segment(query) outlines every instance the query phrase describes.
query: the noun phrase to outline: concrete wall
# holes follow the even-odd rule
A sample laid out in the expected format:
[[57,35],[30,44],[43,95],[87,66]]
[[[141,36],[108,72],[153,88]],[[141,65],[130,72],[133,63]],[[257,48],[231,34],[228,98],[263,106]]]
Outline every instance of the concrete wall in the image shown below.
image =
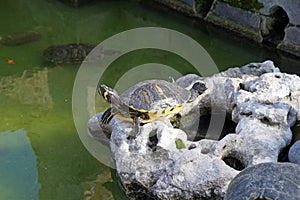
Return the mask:
[[[232,31],[240,35],[261,43],[269,44],[281,50],[300,57],[300,1],[296,0],[227,0],[151,0],[154,3],[161,4],[195,18],[200,18],[217,25]],[[148,0],[141,0],[144,1],[150,1]]]

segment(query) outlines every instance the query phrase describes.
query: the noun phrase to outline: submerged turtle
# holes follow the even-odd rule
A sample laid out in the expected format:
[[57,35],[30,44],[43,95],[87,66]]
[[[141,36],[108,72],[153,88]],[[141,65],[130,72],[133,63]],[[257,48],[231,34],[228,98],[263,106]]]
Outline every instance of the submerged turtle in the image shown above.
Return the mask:
[[244,199],[255,200],[262,200],[266,199],[275,200],[287,200],[294,199],[292,200],[300,199],[300,166],[296,164],[290,163],[261,163],[247,168],[240,173],[233,179],[229,185],[224,200],[240,200]]
[[48,61],[56,64],[67,63],[75,63],[82,62],[86,57],[95,47],[94,45],[79,43],[81,44],[71,44],[63,45],[51,46],[44,50],[43,57]]
[[[44,50],[43,54],[44,58],[48,61],[56,64],[67,63],[79,63],[83,61],[86,57],[96,46],[91,44],[81,43],[77,43],[79,44],[73,43],[75,44],[71,44],[61,45],[51,46]],[[95,54],[99,54],[101,60],[101,56],[106,56],[106,55],[110,56],[112,55],[119,54],[122,52],[115,50],[111,50],[98,47],[97,49],[99,52]]]
[[[116,91],[110,88],[105,85],[100,85],[98,91],[102,96],[105,100],[111,104],[110,108],[106,110],[102,116],[101,121],[104,124],[108,124],[114,115],[115,115],[120,119],[133,122],[135,127],[135,132],[138,133],[140,123],[145,124],[153,121],[158,119],[162,117],[166,117],[170,118],[175,115],[178,114],[183,107],[185,103],[191,102],[200,94],[191,90],[191,91],[179,86],[175,83],[173,83],[163,80],[147,80],[138,83],[126,91],[121,95],[120,97]],[[204,83],[202,87],[205,87]]]

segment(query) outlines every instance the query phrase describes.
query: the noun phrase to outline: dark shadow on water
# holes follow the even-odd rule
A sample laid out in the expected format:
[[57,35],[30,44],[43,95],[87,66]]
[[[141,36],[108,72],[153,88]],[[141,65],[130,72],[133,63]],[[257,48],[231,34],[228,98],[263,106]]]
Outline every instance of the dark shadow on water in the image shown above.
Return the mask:
[[115,200],[125,200],[129,198],[127,197],[124,189],[117,175],[117,173],[115,169],[111,169],[110,171],[111,171],[112,182],[107,182],[102,185],[108,190],[111,191],[112,194]]

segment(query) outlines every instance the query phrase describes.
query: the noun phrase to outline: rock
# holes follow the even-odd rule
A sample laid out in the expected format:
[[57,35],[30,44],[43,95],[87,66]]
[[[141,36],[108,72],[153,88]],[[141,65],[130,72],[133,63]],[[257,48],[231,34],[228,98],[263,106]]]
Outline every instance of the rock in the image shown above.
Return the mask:
[[271,125],[283,125],[283,124],[288,126],[291,127],[295,124],[297,117],[297,112],[293,109],[291,105],[282,103],[275,103],[271,105],[267,103],[260,103],[248,101],[249,102],[237,103],[235,109],[233,110],[232,117],[233,121],[237,122],[246,117],[253,117],[260,120],[263,123]]
[[[110,146],[116,166],[116,170],[127,194],[134,199],[148,198],[159,199],[222,199],[231,180],[241,171],[256,164],[268,162],[276,163],[280,152],[292,141],[292,132],[290,128],[299,120],[300,104],[300,80],[299,76],[282,73],[274,65],[272,61],[266,61],[262,63],[251,63],[240,68],[232,68],[209,77],[201,77],[190,74],[180,78],[175,82],[186,89],[191,89],[195,82],[205,84],[206,90],[192,102],[186,105],[180,113],[181,117],[181,124],[179,129],[173,127],[168,119],[163,118],[141,126],[140,132],[135,138],[131,137],[134,131],[133,123],[120,120],[114,117],[107,128],[107,132],[111,131]],[[194,140],[198,132],[200,117],[208,113],[212,113],[207,133],[205,139]],[[235,131],[226,133],[225,137],[220,137],[225,119],[229,115],[237,124]],[[89,121],[90,132],[97,136],[100,129],[98,123],[101,114],[98,114]],[[209,138],[223,138],[218,141]],[[214,118],[214,113],[218,113],[218,117]]]
[[214,5],[208,13],[205,19],[207,21],[235,32],[241,35],[256,41],[261,42],[263,39],[260,32],[260,17],[254,13],[240,8],[230,6],[229,4],[218,1],[215,1]]
[[283,51],[287,52],[296,56],[300,57],[300,39],[299,41],[300,35],[300,28],[298,27],[287,27],[285,30],[285,36],[283,40],[278,46],[277,48]]
[[290,162],[295,163],[300,165],[300,140],[299,140],[295,142],[292,146],[289,151],[288,156]]
[[236,133],[226,135],[223,139],[218,142],[213,148],[213,154],[221,159],[223,158],[229,157],[237,160],[241,163],[246,167],[263,162],[277,162],[279,152],[285,147],[289,144],[292,138],[292,133],[288,126],[280,126],[276,125],[272,126],[261,122],[260,120],[253,117],[247,117],[240,120],[236,128]]
[[[216,196],[219,197],[224,195],[226,187],[231,179],[236,176],[238,172],[228,166],[222,161],[211,156],[203,154],[199,149],[195,148],[195,149],[184,151],[178,159],[174,161],[172,168],[168,169],[166,175],[160,177],[160,178],[153,187],[154,193],[159,199],[211,199]],[[216,176],[217,173],[220,176]]]
[[229,1],[215,0],[214,4],[205,19],[210,22],[246,37],[259,42],[271,43],[276,47],[281,50],[300,57],[300,43],[299,39],[300,33],[299,29],[300,21],[300,4],[294,0],[282,1],[259,0],[256,2],[252,2],[248,4],[241,4],[235,1]]
[[242,36],[260,43],[267,44],[271,44],[272,46],[290,54],[300,57],[299,33],[300,21],[300,2],[293,0],[258,0],[247,2],[232,0],[161,0],[153,0],[149,1],[143,0],[141,1],[150,5],[163,5],[167,7],[189,16],[194,20],[194,18],[199,18],[236,33],[237,35]]
[[188,16],[197,17],[201,17],[201,16],[197,14],[196,6],[196,2],[193,0],[149,0],[142,0],[142,2],[148,5],[154,6],[161,5],[163,6],[171,9],[184,14]]
[[260,9],[260,13],[264,15],[270,15],[276,8],[280,7],[287,13],[289,20],[290,23],[292,24],[299,25],[300,23],[300,11],[299,13],[300,7],[300,3],[299,1],[289,0],[279,0],[275,1],[265,0],[257,0],[262,3],[263,3],[263,7],[264,8]]
[[300,37],[299,39],[300,33],[300,28],[298,27],[289,27],[285,29],[285,35],[286,33],[284,40],[286,42],[288,42],[295,45],[300,46]]
[[195,82],[203,80],[203,78],[195,74],[188,74],[186,75],[181,77],[176,80],[176,83],[180,86],[189,90],[190,90]]
[[94,116],[90,119],[89,120],[87,124],[88,128],[88,132],[91,137],[106,146],[110,146],[109,145],[111,130],[109,126],[104,127],[104,126],[101,122],[102,113],[99,114]]
[[[157,121],[144,125],[140,135],[134,140],[127,140],[127,133],[122,130],[132,131],[132,125],[127,122],[121,122],[116,119],[116,123],[120,126],[114,126],[111,143],[115,144],[112,150],[115,156],[117,171],[122,181],[123,185],[126,189],[131,189],[133,183],[140,187],[134,189],[145,191],[150,195],[156,198],[164,199],[180,197],[191,198],[198,198],[203,197],[207,198],[212,197],[215,193],[221,196],[224,195],[226,187],[230,181],[238,172],[228,166],[222,161],[207,154],[213,142],[209,141],[205,142],[204,141],[196,143],[188,141],[185,133],[179,129],[173,129],[170,124],[167,125],[161,121]],[[149,139],[155,130],[158,142],[155,149],[151,149],[149,145]],[[193,143],[195,148],[176,148],[176,139],[180,139],[184,143],[186,147],[190,147]],[[215,175],[222,172],[222,176]],[[207,190],[212,190],[212,192],[207,192]],[[199,171],[203,173],[197,174]]]
[[181,2],[191,7],[191,8],[195,8],[195,4],[196,4],[194,0],[178,0]]
[[59,0],[61,1],[75,7],[77,7],[91,2],[95,0]]
[[164,7],[166,7],[194,18],[199,18],[203,19],[209,11],[212,5],[213,1],[214,0],[149,0],[141,0],[141,2],[146,3],[146,4],[151,6],[158,7],[157,5],[161,5]]
[[[278,106],[279,101],[284,104],[288,104],[292,107],[288,109],[289,117],[288,115],[289,124],[292,125],[295,121],[292,116],[296,116],[296,111],[299,112],[300,110],[300,101],[299,97],[300,89],[300,79],[297,75],[293,75],[282,73],[277,72],[275,73],[268,73],[264,74],[257,78],[253,80],[248,81],[242,84],[241,90],[236,94],[235,98],[237,98],[236,102],[258,102],[266,104],[274,104]],[[297,115],[297,119],[300,120],[300,115]]]

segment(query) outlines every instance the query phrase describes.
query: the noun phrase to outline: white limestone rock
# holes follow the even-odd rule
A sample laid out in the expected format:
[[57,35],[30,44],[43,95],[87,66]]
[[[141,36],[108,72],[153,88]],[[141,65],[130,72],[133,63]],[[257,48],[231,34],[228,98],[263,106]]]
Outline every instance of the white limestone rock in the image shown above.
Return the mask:
[[[132,123],[123,121],[114,117],[108,126],[96,126],[102,114],[97,115],[90,120],[89,125],[90,132],[97,136],[97,129],[102,128],[112,133],[106,135],[110,140],[110,146],[120,180],[128,194],[137,199],[149,198],[160,199],[191,199],[209,198],[222,199],[229,183],[239,172],[234,165],[224,161],[228,158],[234,159],[246,167],[265,162],[277,162],[278,156],[282,149],[291,143],[292,135],[291,128],[300,117],[300,80],[299,76],[280,73],[271,60],[260,63],[252,63],[240,68],[233,68],[210,77],[200,77],[196,75],[188,75],[180,78],[175,82],[186,89],[192,89],[194,83],[198,81],[205,84],[207,89],[192,102],[186,105],[180,113],[182,117],[180,129],[173,128],[169,120],[164,118],[141,126],[139,134],[134,138],[134,128]],[[212,125],[213,130],[219,135],[217,127],[222,127],[226,117],[230,116],[237,124],[235,133],[229,133],[220,140],[203,139],[199,141],[193,141],[195,134],[197,134],[200,116],[209,112],[221,112],[224,119],[216,118]]]
[[167,173],[160,177],[160,178],[152,188],[156,196],[161,199],[199,199],[206,198],[208,199],[214,196],[218,196],[219,197],[223,196],[230,181],[234,177],[239,173],[235,170],[226,165],[223,161],[207,154],[203,154],[200,149],[196,148],[195,149],[183,151],[179,157],[175,160],[171,168],[167,169]]

